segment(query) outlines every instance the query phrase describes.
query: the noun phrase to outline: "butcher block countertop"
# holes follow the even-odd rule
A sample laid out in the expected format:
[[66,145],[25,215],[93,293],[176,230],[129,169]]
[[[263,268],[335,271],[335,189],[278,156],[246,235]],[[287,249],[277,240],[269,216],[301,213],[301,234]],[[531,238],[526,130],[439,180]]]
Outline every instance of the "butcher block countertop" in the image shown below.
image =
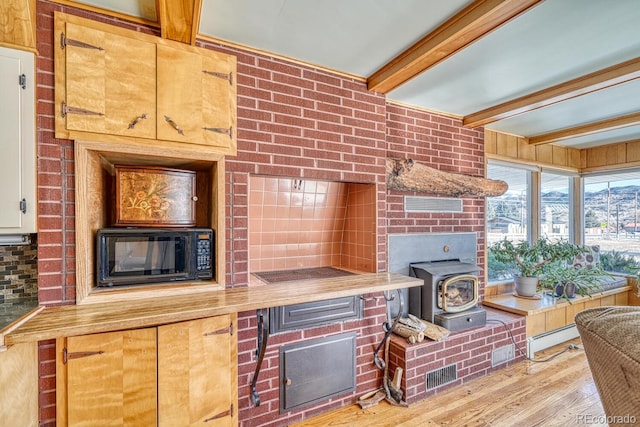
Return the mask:
[[47,307],[4,336],[5,345],[96,333],[147,327],[264,308],[323,300],[354,295],[374,293],[423,285],[423,280],[392,273],[368,273],[327,279],[313,279],[276,283],[268,285],[227,289],[200,294],[153,298],[127,301],[51,307]]

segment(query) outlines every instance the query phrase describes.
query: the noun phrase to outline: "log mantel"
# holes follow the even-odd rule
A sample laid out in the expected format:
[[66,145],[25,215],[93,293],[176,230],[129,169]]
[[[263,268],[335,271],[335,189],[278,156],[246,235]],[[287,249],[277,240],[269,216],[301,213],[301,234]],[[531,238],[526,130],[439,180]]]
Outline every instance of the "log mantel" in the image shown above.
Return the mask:
[[503,181],[484,178],[443,171],[415,162],[411,159],[399,159],[387,158],[386,163],[387,185],[389,190],[413,191],[457,197],[466,196],[498,196],[504,194],[508,188],[508,184]]
[[191,295],[105,303],[51,307],[46,308],[7,334],[4,338],[7,346],[23,342],[31,342],[56,338],[147,327],[264,308],[364,294],[374,293],[422,285],[422,280],[394,273],[366,273],[335,278],[302,280],[260,286],[237,288],[209,292],[197,296]]

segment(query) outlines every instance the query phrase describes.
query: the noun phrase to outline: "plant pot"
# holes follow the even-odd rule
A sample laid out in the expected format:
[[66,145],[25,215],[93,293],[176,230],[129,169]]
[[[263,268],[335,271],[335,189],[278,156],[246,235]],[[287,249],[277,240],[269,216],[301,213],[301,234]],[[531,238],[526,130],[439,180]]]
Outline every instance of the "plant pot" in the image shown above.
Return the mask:
[[556,285],[554,289],[556,298],[557,297],[561,297],[565,296],[569,298],[574,298],[576,289],[575,284],[571,283],[565,285],[564,284],[560,284]]
[[536,295],[539,279],[536,277],[532,277],[514,276],[515,290],[518,295],[526,297],[532,297]]

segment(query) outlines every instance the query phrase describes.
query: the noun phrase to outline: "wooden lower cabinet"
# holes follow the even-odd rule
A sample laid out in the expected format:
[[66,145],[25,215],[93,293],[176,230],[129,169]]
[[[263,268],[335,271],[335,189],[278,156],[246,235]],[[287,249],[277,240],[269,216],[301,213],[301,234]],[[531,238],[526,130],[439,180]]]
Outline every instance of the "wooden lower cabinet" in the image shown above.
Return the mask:
[[148,328],[63,338],[57,339],[57,426],[193,426],[197,425],[218,426],[237,425],[237,340],[235,331],[236,313]]
[[237,352],[235,342],[235,314],[232,321],[229,316],[221,316],[162,326],[158,327],[158,426],[193,426],[206,424],[208,426],[228,426],[236,424],[237,416],[236,396],[237,392]]

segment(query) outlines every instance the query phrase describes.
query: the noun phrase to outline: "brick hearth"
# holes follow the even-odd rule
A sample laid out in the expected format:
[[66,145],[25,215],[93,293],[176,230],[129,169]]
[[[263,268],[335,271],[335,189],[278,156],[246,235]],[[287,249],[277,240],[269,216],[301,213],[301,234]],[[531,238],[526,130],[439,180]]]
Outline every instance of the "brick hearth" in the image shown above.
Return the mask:
[[[402,387],[404,399],[410,404],[424,399],[444,389],[465,383],[474,378],[483,376],[497,369],[503,368],[523,359],[525,352],[525,324],[524,317],[486,308],[488,322],[486,326],[453,333],[443,341],[437,342],[426,339],[422,343],[410,344],[406,339],[392,334],[389,350],[389,376],[393,377],[394,370],[399,367],[403,369]],[[425,374],[453,364],[457,366],[457,380],[426,391]],[[516,347],[515,358],[495,367],[491,366],[492,350],[514,343]],[[506,328],[510,329],[510,336]]]

